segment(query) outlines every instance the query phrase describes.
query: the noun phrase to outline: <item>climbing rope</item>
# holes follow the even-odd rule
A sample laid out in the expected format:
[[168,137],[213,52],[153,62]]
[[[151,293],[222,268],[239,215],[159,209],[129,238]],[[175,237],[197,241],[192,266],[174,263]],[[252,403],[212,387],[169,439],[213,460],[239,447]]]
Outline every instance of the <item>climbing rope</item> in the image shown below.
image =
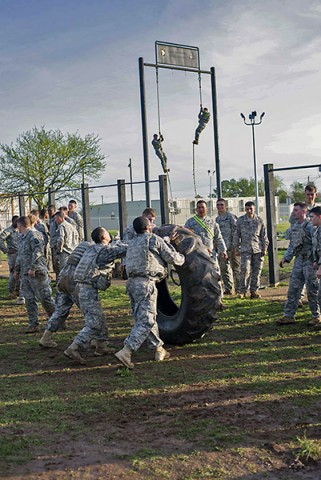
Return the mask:
[[200,103],[200,107],[202,110],[202,90],[201,79],[201,75],[200,71],[198,77],[199,83],[199,87]]
[[197,197],[197,191],[196,182],[195,165],[195,146],[193,143],[193,162],[192,167],[193,175],[194,191],[195,197]]
[[156,78],[157,96],[157,101],[158,119],[158,129],[160,136],[161,134],[161,130],[160,113],[160,103],[159,86],[159,78],[158,67],[156,67]]

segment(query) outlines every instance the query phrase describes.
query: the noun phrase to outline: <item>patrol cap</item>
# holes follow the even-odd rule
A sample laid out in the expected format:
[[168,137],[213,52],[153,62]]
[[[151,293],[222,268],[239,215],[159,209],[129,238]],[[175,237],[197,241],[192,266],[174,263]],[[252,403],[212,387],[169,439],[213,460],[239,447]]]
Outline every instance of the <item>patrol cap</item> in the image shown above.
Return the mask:
[[148,219],[142,216],[135,218],[133,222],[133,227],[135,231],[137,234],[142,233],[146,230],[146,228],[150,223]]

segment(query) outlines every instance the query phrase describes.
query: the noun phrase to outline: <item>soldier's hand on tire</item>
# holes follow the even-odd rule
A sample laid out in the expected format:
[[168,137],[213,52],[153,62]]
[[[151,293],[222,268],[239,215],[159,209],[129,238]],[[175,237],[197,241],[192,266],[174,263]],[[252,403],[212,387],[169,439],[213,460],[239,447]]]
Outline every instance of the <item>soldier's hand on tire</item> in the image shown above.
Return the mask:
[[317,274],[317,278],[319,278],[320,280],[321,276],[321,265],[319,265],[319,267],[316,273]]
[[35,277],[35,270],[29,269],[28,274],[29,276],[34,277]]
[[227,258],[228,260],[228,254],[224,252],[224,253],[221,254],[222,258],[226,260]]
[[174,232],[170,235],[170,241],[176,244],[178,243],[179,237],[178,232],[176,231]]

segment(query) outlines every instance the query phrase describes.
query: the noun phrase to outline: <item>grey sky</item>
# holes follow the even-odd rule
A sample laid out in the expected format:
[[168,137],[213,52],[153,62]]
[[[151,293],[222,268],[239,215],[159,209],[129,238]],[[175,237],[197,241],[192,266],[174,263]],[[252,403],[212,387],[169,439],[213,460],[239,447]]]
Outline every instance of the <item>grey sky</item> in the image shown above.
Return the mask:
[[[253,176],[253,170],[250,129],[242,124],[240,112],[247,114],[254,109],[266,112],[263,124],[256,129],[257,137],[258,172],[261,178],[263,163],[274,163],[276,167],[320,162],[321,138],[320,86],[321,82],[321,2],[308,0],[259,1],[236,1],[202,0],[196,4],[189,0],[153,1],[45,0],[2,0],[0,26],[0,74],[1,143],[11,143],[21,132],[40,125],[83,134],[94,132],[100,134],[103,153],[108,157],[106,170],[99,183],[112,183],[118,178],[128,178],[128,158],[132,157],[135,180],[143,180],[143,169],[137,58],[142,55],[147,62],[154,62],[154,40],[194,45],[200,48],[202,69],[216,66],[219,118],[218,116],[222,179]],[[174,196],[189,196],[193,194],[192,169],[192,143],[199,107],[197,76],[174,71],[160,71],[161,125],[165,138],[164,149],[168,157]],[[214,170],[213,149],[213,132],[210,124],[202,134],[197,149],[197,183],[200,194],[208,192],[208,170]],[[157,129],[155,71],[146,68],[146,82],[149,138]],[[297,171],[282,175],[288,184],[294,179],[305,182],[308,176],[317,176],[316,171]],[[156,178],[161,172],[159,160],[150,149],[151,178]],[[210,105],[210,79],[203,76],[203,105]]]

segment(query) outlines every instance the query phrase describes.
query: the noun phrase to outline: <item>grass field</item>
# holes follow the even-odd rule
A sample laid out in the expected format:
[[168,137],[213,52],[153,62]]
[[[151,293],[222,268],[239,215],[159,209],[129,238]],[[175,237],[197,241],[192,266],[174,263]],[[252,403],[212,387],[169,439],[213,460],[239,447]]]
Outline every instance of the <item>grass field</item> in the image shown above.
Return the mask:
[[[82,326],[82,319],[75,309],[66,330],[56,334],[58,348],[47,350],[38,347],[39,335],[25,335],[26,317],[24,308],[6,300],[6,280],[0,280],[1,361],[0,368],[0,479],[68,479],[165,479],[184,480],[209,479],[321,479],[321,378],[320,374],[321,332],[307,326],[309,315],[308,307],[299,310],[296,325],[277,327],[274,321],[282,314],[283,300],[273,289],[272,296],[253,301],[233,299],[226,300],[229,309],[221,314],[212,331],[199,341],[182,347],[168,347],[172,357],[164,363],[154,363],[151,352],[145,349],[134,355],[135,369],[131,371],[121,368],[112,356],[97,358],[89,351],[86,366],[77,366],[63,356],[63,351]],[[120,347],[131,326],[128,301],[124,286],[113,286],[102,296],[112,343]],[[40,323],[46,324],[43,315]]]

